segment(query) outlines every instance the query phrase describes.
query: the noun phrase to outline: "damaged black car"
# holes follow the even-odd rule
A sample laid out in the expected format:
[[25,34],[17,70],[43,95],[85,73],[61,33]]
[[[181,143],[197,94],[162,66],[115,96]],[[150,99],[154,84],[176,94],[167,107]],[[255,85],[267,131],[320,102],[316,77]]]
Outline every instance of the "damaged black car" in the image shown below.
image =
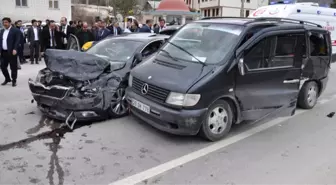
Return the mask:
[[59,120],[65,121],[66,125],[72,129],[77,121],[93,121],[126,116],[129,112],[129,107],[125,97],[125,89],[128,83],[129,72],[133,67],[141,62],[143,58],[149,57],[157,51],[163,43],[167,37],[144,33],[145,34],[141,34],[107,38],[99,42],[85,52],[70,50],[46,50],[45,57],[46,68],[40,70],[35,80],[29,79],[28,83],[34,99],[37,103],[38,108],[45,114],[50,117]]

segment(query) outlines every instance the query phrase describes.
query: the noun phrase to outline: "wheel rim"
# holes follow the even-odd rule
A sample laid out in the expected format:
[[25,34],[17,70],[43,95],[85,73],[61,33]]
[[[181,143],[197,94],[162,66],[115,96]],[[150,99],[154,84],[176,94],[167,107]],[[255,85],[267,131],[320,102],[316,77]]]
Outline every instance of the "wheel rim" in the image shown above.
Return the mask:
[[125,89],[121,88],[114,93],[111,103],[111,109],[114,114],[119,115],[125,114],[128,110],[128,105],[126,100],[126,96]]
[[228,114],[224,107],[215,107],[210,113],[208,117],[208,127],[211,132],[211,133],[216,134],[221,134],[226,129],[228,122]]
[[307,101],[309,106],[314,106],[316,102],[317,98],[317,88],[315,86],[311,86],[308,91],[307,96]]

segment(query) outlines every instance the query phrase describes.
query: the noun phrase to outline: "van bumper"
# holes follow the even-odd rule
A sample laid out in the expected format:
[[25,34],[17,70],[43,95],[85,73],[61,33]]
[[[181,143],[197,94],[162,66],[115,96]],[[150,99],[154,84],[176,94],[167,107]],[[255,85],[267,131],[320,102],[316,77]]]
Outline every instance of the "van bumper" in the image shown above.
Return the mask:
[[[159,130],[173,134],[180,135],[196,135],[199,131],[201,125],[203,121],[204,116],[207,110],[207,108],[195,110],[182,110],[184,109],[179,110],[168,108],[162,105],[152,101],[132,91],[131,88],[127,88],[126,91],[127,96],[127,100],[131,106],[131,111],[134,116],[146,122]],[[142,111],[137,108],[132,106],[132,98],[150,107],[150,112],[149,114]]]

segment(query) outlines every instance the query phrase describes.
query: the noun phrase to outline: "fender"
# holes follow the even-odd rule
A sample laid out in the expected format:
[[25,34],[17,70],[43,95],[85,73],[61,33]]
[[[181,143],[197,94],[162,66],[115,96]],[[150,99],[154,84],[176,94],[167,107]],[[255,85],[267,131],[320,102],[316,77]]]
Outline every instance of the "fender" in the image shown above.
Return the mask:
[[208,107],[209,107],[215,102],[220,99],[230,99],[232,102],[229,103],[233,103],[234,112],[235,118],[234,116],[235,124],[238,124],[242,122],[243,121],[241,115],[241,108],[239,104],[239,102],[233,94],[229,94],[225,95],[222,95],[218,97],[211,102]]

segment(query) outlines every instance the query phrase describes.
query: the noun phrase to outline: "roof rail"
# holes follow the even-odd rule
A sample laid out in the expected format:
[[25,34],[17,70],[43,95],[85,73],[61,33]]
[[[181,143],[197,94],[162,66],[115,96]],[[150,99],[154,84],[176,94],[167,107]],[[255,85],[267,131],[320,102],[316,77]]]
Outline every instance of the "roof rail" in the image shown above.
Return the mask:
[[274,17],[265,17],[253,18],[245,17],[247,18],[235,17],[206,17],[201,19],[201,20],[218,19],[224,19],[228,18],[239,19],[249,19],[253,21],[249,22],[248,22],[244,24],[248,24],[259,21],[275,21],[280,22],[293,23],[309,25],[314,26],[321,28],[322,28],[322,26],[318,24],[312,22],[299,20],[286,18]]
[[[253,20],[258,21],[271,21],[284,22],[291,23],[304,24],[314,26],[321,28],[322,28],[322,26],[318,24],[312,22],[299,20],[293,19],[284,18],[274,17],[263,17],[259,18],[256,18]],[[246,24],[248,24],[247,22]]]
[[227,18],[240,19],[252,19],[247,17],[246,18],[236,17],[225,16],[223,17],[205,17],[199,20],[203,20],[216,19],[223,19]]

